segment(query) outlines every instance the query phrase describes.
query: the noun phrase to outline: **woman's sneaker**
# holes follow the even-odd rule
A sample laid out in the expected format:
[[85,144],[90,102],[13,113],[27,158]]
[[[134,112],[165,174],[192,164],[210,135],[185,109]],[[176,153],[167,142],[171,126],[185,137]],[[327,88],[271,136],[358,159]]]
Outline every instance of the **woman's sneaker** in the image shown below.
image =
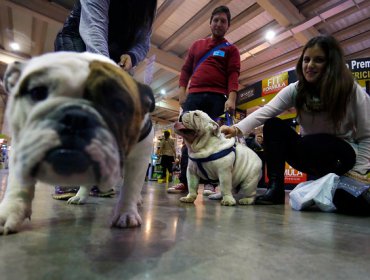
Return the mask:
[[170,193],[184,193],[188,192],[188,189],[186,185],[182,183],[178,183],[178,184],[172,187],[168,188],[167,192]]

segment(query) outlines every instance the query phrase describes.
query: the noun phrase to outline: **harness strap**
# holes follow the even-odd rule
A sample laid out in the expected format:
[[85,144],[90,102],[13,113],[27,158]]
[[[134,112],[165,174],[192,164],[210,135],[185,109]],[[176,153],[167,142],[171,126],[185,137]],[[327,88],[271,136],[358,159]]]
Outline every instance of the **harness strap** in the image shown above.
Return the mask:
[[210,50],[200,58],[198,62],[194,68],[193,73],[194,74],[197,69],[201,63],[202,63],[213,53],[218,50],[219,50],[224,47],[232,45],[228,42],[222,42],[222,43],[216,46],[212,49]]
[[220,151],[205,158],[193,158],[189,156],[189,160],[190,159],[195,162],[202,173],[206,178],[208,181],[216,183],[219,181],[210,179],[207,173],[202,164],[202,163],[211,161],[216,160],[220,158],[224,157],[230,153],[233,152],[235,153],[235,157],[233,165],[235,164],[236,158],[236,143],[233,143],[235,144],[231,147],[227,149]]

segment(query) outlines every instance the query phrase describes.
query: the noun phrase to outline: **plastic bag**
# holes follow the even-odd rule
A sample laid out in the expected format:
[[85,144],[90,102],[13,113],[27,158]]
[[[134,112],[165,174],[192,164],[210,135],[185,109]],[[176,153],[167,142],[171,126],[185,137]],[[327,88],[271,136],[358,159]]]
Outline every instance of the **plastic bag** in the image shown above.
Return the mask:
[[320,210],[327,212],[335,211],[337,209],[333,203],[333,195],[339,181],[339,176],[333,173],[329,173],[319,179],[311,181],[304,182],[297,185],[289,194],[290,199],[289,202],[291,206],[294,210],[303,210],[309,208],[310,206],[317,205]]

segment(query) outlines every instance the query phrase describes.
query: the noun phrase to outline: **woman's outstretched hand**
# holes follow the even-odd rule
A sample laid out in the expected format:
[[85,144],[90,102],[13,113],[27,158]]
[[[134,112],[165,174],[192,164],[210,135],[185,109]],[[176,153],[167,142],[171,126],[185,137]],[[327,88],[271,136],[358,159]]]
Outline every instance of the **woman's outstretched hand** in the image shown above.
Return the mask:
[[230,126],[222,125],[220,129],[222,134],[223,132],[226,138],[231,138],[236,136],[238,131],[236,127],[234,126],[228,127]]

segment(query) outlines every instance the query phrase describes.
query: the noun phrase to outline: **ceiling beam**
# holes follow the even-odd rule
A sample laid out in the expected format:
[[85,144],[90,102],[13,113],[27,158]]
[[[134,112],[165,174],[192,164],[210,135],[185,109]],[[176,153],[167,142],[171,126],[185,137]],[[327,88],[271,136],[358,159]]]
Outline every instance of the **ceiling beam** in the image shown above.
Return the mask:
[[163,68],[167,69],[167,70],[176,74],[179,74],[184,63],[183,59],[175,55],[168,52],[166,52],[153,45],[151,45],[151,47],[149,51],[147,56],[149,57],[155,54],[156,58],[155,62],[157,63]]
[[155,31],[169,18],[184,1],[182,0],[165,0],[162,4],[157,10],[156,17],[152,27],[153,31]]
[[47,23],[37,18],[33,17],[32,20],[32,27],[31,42],[32,40],[31,49],[31,56],[35,56],[39,54],[44,52],[44,43],[46,39],[47,31]]
[[13,39],[13,33],[10,31],[13,30],[12,22],[12,16],[11,9],[7,6],[5,4],[3,0],[0,0],[0,39],[1,37],[0,43],[3,48],[8,51],[10,51],[9,43],[14,40]]
[[[290,26],[294,26],[305,21],[306,19],[290,1],[280,0],[257,0],[256,2],[262,7],[282,26],[288,29]],[[299,33],[292,35],[303,45],[310,39],[314,36],[319,35],[319,32],[313,28],[306,29]]]
[[48,1],[38,0],[26,0],[28,1],[20,0],[0,0],[0,2],[3,2],[5,6],[23,11],[24,12],[49,23],[55,23],[59,24],[64,22],[70,11],[58,5],[53,4]]

